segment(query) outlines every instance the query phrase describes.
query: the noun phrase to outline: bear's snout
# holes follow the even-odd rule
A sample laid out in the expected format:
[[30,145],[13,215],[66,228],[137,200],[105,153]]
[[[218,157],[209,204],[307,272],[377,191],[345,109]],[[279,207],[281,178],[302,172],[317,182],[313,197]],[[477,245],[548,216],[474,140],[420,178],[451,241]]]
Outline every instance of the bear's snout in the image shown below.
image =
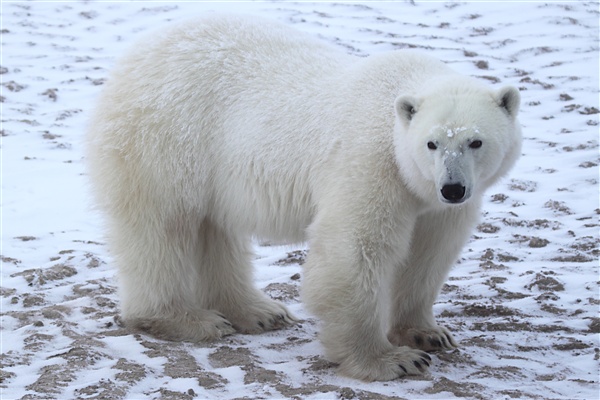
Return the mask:
[[443,198],[449,202],[454,203],[459,203],[465,200],[464,197],[465,197],[466,189],[464,185],[458,184],[447,184],[442,187],[441,191]]

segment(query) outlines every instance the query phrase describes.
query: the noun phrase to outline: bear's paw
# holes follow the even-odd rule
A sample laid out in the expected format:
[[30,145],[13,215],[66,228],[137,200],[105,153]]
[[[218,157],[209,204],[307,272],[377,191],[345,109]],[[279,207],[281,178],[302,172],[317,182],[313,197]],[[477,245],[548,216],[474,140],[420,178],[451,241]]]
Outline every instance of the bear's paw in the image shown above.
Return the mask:
[[235,329],[224,315],[214,310],[197,310],[193,312],[187,312],[176,315],[159,315],[151,317],[141,317],[127,318],[123,320],[126,327],[135,331],[140,331],[164,340],[175,341],[201,342],[215,340],[231,334],[235,333]]
[[283,304],[273,300],[264,298],[259,300],[250,301],[237,309],[225,313],[235,329],[240,332],[250,334],[260,333],[266,331],[281,329],[299,322]]
[[451,350],[457,348],[458,346],[452,335],[450,333],[445,327],[438,327],[431,329],[417,329],[413,328],[394,331],[387,336],[390,342],[397,346],[406,346],[428,352],[447,350]]
[[397,347],[377,358],[356,360],[355,361],[347,360],[343,361],[339,367],[339,372],[343,375],[353,378],[365,381],[386,381],[391,380],[409,375],[418,375],[422,374],[427,370],[431,363],[431,357],[425,352],[404,346],[402,347]]

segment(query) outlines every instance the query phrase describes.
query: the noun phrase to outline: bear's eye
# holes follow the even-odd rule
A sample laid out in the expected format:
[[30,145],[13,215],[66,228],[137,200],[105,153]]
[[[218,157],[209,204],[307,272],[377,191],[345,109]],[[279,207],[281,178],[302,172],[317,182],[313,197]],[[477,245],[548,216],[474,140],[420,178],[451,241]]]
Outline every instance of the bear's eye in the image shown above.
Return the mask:
[[437,145],[433,142],[431,141],[427,143],[427,145],[428,149],[432,150],[436,150],[437,149]]
[[482,145],[482,141],[480,140],[475,140],[469,144],[469,147],[473,149],[477,149],[481,147]]

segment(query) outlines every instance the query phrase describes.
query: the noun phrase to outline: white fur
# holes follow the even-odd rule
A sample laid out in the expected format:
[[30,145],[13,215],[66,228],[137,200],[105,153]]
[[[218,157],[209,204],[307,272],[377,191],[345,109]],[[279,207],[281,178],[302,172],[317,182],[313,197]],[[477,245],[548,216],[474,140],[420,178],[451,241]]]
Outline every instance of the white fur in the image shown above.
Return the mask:
[[[456,344],[447,330],[436,325],[431,309],[440,288],[478,218],[482,193],[514,164],[520,149],[520,129],[516,120],[519,96],[513,87],[494,92],[425,55],[403,50],[359,59],[281,25],[232,15],[199,19],[150,36],[136,45],[114,70],[101,97],[90,128],[88,148],[90,174],[99,204],[108,216],[108,241],[120,270],[123,319],[128,325],[170,340],[208,340],[237,331],[254,332],[282,327],[295,321],[284,306],[269,299],[252,285],[250,242],[252,236],[292,242],[310,240],[303,287],[306,304],[323,322],[321,337],[329,358],[339,363],[342,374],[365,380],[385,380],[423,371],[431,361],[424,351],[453,348]],[[465,197],[451,204],[439,193],[448,184],[464,185]],[[479,150],[468,147],[475,139],[484,142]],[[436,142],[437,150],[427,149],[429,141]]]

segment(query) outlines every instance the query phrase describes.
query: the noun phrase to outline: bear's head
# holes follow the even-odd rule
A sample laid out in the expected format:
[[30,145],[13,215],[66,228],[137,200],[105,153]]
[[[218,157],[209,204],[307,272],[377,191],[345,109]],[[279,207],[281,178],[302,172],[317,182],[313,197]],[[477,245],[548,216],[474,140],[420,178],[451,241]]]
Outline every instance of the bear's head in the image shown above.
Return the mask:
[[521,129],[516,117],[519,109],[520,97],[518,90],[513,87],[505,87],[495,92],[469,79],[457,78],[449,81],[435,83],[431,90],[422,92],[419,96],[403,95],[396,99],[395,108],[397,117],[395,133],[395,150],[400,172],[411,191],[426,202],[438,204],[462,204],[474,196],[479,196],[511,168],[520,154],[521,144]]

